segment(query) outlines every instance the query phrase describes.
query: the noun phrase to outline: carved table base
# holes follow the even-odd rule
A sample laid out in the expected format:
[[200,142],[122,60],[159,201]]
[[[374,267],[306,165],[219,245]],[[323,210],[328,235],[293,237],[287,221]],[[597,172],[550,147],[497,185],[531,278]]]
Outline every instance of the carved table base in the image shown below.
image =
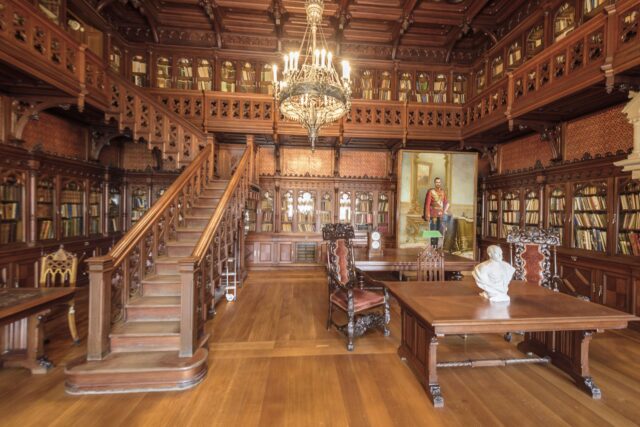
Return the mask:
[[535,332],[525,333],[524,341],[517,346],[519,350],[526,353],[532,353],[551,359],[551,363],[571,376],[574,380],[578,388],[582,389],[594,399],[601,399],[601,391],[597,386],[590,375],[589,366],[589,345],[594,331],[560,331],[556,332]]

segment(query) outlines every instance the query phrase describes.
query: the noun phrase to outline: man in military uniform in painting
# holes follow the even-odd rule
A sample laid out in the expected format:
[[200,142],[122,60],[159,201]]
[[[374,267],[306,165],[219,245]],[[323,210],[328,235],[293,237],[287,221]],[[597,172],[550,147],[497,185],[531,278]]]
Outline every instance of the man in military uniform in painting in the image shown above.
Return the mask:
[[[443,223],[443,218],[447,213],[449,206],[445,192],[441,185],[441,179],[437,176],[434,180],[434,187],[428,190],[425,198],[424,207],[423,219],[429,223],[429,230],[439,230],[444,236]],[[436,246],[438,242],[438,238],[431,238],[431,245]]]

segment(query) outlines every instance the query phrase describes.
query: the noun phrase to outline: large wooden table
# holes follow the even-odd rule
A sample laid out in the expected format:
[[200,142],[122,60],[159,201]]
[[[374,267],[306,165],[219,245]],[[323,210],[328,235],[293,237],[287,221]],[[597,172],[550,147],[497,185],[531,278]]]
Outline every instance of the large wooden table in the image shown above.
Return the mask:
[[[509,291],[511,303],[491,303],[478,295],[480,291],[472,280],[457,282],[385,282],[385,286],[397,299],[401,307],[402,329],[401,343],[398,352],[415,372],[436,408],[444,406],[444,400],[438,380],[437,369],[445,367],[459,367],[502,366],[525,363],[545,363],[550,362],[571,376],[579,387],[596,399],[601,398],[601,392],[590,375],[588,354],[590,341],[594,332],[601,332],[606,329],[624,329],[630,321],[639,320],[635,316],[540,287],[516,281],[512,282]],[[523,341],[517,347],[522,353],[538,355],[534,357],[441,362],[437,360],[438,338],[450,334],[506,333],[515,331],[525,332]]]
[[[353,251],[356,262],[356,266],[363,271],[397,271],[401,272],[410,271],[417,271],[417,257],[422,248],[385,248],[382,255],[375,255],[369,256],[368,252],[366,248],[357,248]],[[475,260],[451,254],[445,253],[445,271],[453,273],[460,278],[459,272],[463,271],[472,271],[477,263]]]
[[41,313],[56,305],[69,301],[73,296],[75,289],[67,288],[1,288],[0,292],[0,365],[8,367],[25,367],[35,374],[46,373],[52,365],[43,354],[43,337],[40,318]]

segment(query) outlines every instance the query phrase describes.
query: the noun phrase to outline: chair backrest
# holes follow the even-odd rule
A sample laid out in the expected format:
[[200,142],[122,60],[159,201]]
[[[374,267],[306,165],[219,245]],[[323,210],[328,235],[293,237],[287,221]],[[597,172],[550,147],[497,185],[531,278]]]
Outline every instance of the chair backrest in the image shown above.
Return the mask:
[[442,251],[429,245],[428,245],[419,253],[417,263],[417,281],[445,281],[444,272],[444,257]]
[[77,257],[69,252],[65,251],[61,244],[59,248],[56,252],[46,255],[41,258],[41,270],[39,283],[41,287],[52,287],[63,286],[75,287],[76,283],[77,269]]
[[354,230],[352,226],[348,224],[326,224],[322,231],[324,240],[328,241],[327,248],[327,268],[337,279],[339,284],[343,286],[355,283],[357,279],[356,274],[355,265],[352,242],[351,241],[355,236]]
[[[510,245],[510,253],[511,263],[516,270],[514,276],[514,280],[524,280],[530,283],[550,288],[552,288],[552,279],[557,275],[555,253],[555,247],[559,245],[560,241],[558,232],[554,229],[529,228],[525,229],[514,228],[509,233],[507,237],[507,241]],[[552,257],[552,248],[553,250],[553,260]]]

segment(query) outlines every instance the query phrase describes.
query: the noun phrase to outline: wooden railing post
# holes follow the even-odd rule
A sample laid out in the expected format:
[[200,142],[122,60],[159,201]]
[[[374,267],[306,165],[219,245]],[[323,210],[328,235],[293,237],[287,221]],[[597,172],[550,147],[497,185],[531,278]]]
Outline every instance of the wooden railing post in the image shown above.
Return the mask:
[[98,257],[87,260],[90,281],[89,302],[88,338],[87,349],[87,360],[101,360],[109,351],[109,334],[111,327],[111,290],[113,266],[113,259],[109,257]]
[[179,271],[181,279],[181,303],[180,326],[180,334],[179,357],[191,357],[197,344],[197,327],[196,316],[198,315],[197,304],[197,292],[194,279],[197,272],[196,268],[197,260],[193,258],[186,258],[179,261]]

